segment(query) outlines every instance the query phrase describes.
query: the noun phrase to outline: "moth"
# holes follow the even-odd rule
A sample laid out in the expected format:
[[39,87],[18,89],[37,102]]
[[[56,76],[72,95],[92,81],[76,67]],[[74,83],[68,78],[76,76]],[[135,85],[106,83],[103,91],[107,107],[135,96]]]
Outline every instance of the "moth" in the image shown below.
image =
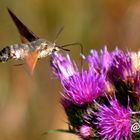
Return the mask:
[[[60,46],[55,44],[55,42],[53,43],[50,42],[45,39],[41,38],[40,38],[36,35],[22,23],[12,11],[8,8],[8,12],[16,26],[19,33],[21,37],[21,42],[22,43],[18,44],[9,45],[5,47],[1,50],[0,51],[0,62],[7,62],[7,61],[12,59],[21,60],[25,60],[29,68],[31,73],[33,73],[34,70],[38,59],[44,58],[53,53],[60,50],[61,49],[67,51],[71,51],[65,48],[66,46],[79,45],[80,45],[82,49],[82,45],[79,43],[74,43],[63,45]],[[59,34],[61,31],[58,33]]]

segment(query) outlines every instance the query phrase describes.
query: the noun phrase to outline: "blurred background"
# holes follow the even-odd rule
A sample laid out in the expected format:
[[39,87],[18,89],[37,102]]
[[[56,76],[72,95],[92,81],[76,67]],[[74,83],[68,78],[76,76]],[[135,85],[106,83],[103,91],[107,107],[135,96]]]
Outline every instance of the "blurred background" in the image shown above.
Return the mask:
[[[39,36],[53,42],[58,31],[64,25],[64,30],[57,41],[57,44],[64,44],[68,43],[79,42],[84,45],[84,54],[87,55],[91,49],[100,49],[107,45],[109,50],[113,50],[116,46],[123,49],[129,48],[131,50],[135,51],[139,49],[140,45],[140,1],[138,0],[95,0],[69,0],[71,1],[61,0],[58,1],[54,0],[0,0],[0,47],[2,48],[7,45],[16,43],[20,43],[20,40],[18,32],[9,15],[6,8],[9,7],[21,20],[26,25]],[[79,138],[73,135],[61,133],[51,133],[44,135],[42,134],[48,130],[57,129],[67,129],[67,119],[60,102],[60,91],[62,91],[60,84],[55,77],[54,77],[49,63],[50,57],[48,57],[38,62],[34,75],[30,76],[25,66],[13,66],[19,62],[11,61],[0,65],[0,140],[78,140]],[[80,52],[79,47],[71,47],[70,55],[76,62],[80,62],[79,56]]]

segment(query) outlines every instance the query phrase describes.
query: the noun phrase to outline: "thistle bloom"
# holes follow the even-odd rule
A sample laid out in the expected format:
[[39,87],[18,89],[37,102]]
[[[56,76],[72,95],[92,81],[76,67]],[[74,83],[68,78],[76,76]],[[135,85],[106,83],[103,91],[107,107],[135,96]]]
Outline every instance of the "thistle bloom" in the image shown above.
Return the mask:
[[[98,97],[103,94],[105,85],[105,75],[96,73],[93,73],[90,69],[85,71],[80,72],[80,71],[77,70],[77,66],[71,62],[68,55],[67,54],[67,58],[59,54],[54,54],[53,59],[51,64],[55,70],[56,75],[60,78],[61,82],[62,85],[64,89],[64,93],[63,96],[68,100],[69,100],[78,105],[81,105],[90,103]],[[59,59],[58,57],[59,55]],[[76,71],[75,69],[76,67]]]
[[132,76],[132,65],[131,54],[128,52],[124,52],[120,50],[119,50],[117,47],[113,53],[112,51],[112,64],[110,70],[112,77],[116,79],[115,80],[122,78],[120,79],[124,80],[128,80],[126,79]]
[[100,75],[96,75],[92,73],[89,71],[85,71],[81,73],[78,73],[69,78],[69,80],[64,80],[62,84],[63,84],[65,94],[64,96],[75,103],[79,105],[85,104],[86,103],[90,103],[98,97],[102,95],[103,94],[103,90],[105,81],[105,77]]
[[98,107],[99,112],[96,113],[97,118],[97,127],[100,131],[99,130],[99,134],[103,139],[107,139],[112,140],[112,139],[119,140],[123,138],[128,139],[126,138],[132,139],[131,136],[131,111],[130,107],[128,107],[126,108],[120,105],[119,104],[117,100],[117,99],[110,101],[110,106],[102,105],[100,105],[98,104],[99,109]]
[[105,47],[103,51],[102,49],[99,56],[96,50],[91,50],[90,54],[86,59],[90,67],[101,72],[102,71],[104,73],[109,71],[110,73],[111,71],[110,75],[116,78],[120,78],[125,79],[128,77],[132,76],[132,68],[131,53],[127,52],[124,52],[120,50],[117,48],[111,53],[110,54],[107,50],[107,47]]
[[90,56],[89,54],[87,58],[86,59],[86,60],[89,65],[89,67],[93,69],[101,72],[101,71],[105,73],[106,72],[107,72],[109,68],[112,63],[112,59],[111,56],[107,50],[107,47],[104,47],[104,50],[101,50],[100,54],[102,55],[99,56],[97,51],[95,50],[91,50],[90,52]]
[[51,65],[54,70],[55,75],[61,79],[59,80],[64,79],[66,79],[73,75],[74,74],[78,71],[76,64],[71,62],[69,55],[68,55],[65,57],[58,53],[54,53],[52,56]]

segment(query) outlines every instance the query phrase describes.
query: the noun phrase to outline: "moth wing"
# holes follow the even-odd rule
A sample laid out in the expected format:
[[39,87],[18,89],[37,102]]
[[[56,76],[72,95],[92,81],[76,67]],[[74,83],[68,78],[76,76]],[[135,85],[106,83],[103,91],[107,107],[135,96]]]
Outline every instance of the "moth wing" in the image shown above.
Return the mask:
[[22,37],[23,38],[24,38],[28,41],[30,41],[28,42],[34,41],[40,38],[36,35],[22,23],[16,16],[9,8],[7,8],[9,13],[9,14],[14,22],[19,32]]
[[25,44],[29,42],[26,38],[20,35],[21,44],[22,43],[24,43]]
[[38,52],[36,51],[31,53],[24,59],[26,60],[26,64],[27,64],[32,75],[33,73],[38,59]]

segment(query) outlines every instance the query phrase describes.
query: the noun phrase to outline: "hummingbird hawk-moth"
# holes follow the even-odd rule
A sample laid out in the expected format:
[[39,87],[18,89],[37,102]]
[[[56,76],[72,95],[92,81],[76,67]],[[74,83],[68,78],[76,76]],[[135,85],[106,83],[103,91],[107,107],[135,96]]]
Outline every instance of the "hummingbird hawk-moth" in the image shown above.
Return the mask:
[[36,65],[38,59],[44,58],[53,53],[60,50],[61,49],[66,51],[70,51],[69,50],[64,48],[67,46],[76,45],[80,45],[82,49],[82,47],[80,43],[73,43],[60,46],[50,42],[45,39],[40,38],[36,35],[21,22],[13,12],[9,9],[8,8],[8,13],[9,13],[16,26],[21,37],[21,39],[22,43],[18,44],[9,45],[4,48],[1,50],[0,51],[0,62],[6,62],[11,59],[21,60],[25,60],[32,74]]

